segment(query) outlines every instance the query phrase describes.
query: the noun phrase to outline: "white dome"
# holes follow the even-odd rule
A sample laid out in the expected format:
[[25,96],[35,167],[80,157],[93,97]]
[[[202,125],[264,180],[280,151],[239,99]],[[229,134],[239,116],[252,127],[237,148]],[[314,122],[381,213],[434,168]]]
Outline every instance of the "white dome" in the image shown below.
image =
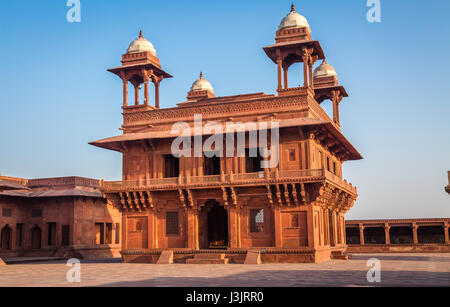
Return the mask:
[[291,12],[285,17],[283,19],[280,24],[278,28],[278,30],[282,30],[282,29],[291,27],[300,28],[309,28],[309,25],[305,17],[296,12],[295,9],[294,5],[292,4],[291,8]]
[[203,73],[201,71],[200,76],[192,85],[190,91],[205,91],[203,90],[209,91],[214,94],[214,90],[210,82],[203,77]]
[[337,74],[334,68],[330,65],[324,60],[323,61],[320,66],[317,67],[314,71],[313,76],[314,78],[321,77],[325,77],[336,76],[337,78]]
[[134,53],[147,51],[151,53],[152,55],[156,56],[156,51],[152,43],[143,37],[142,32],[141,30],[139,36],[139,37],[130,44],[127,50],[127,53]]

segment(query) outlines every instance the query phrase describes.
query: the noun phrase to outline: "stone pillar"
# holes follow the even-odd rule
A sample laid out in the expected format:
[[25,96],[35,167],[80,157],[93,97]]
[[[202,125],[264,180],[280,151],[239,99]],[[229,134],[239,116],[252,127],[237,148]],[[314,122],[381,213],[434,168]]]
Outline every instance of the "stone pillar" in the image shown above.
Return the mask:
[[228,225],[229,247],[232,248],[239,248],[239,238],[238,240],[239,234],[239,228],[238,215],[239,215],[237,206],[230,205],[227,207],[228,217]]
[[231,248],[235,248],[237,240],[236,239],[236,208],[231,206],[226,206],[228,207],[224,207],[227,209],[228,219],[228,235],[229,247]]
[[334,246],[338,244],[337,235],[338,235],[337,226],[337,222],[336,215],[334,210],[331,210],[331,223],[330,236],[331,240],[330,241],[330,245]]
[[303,75],[304,81],[303,86],[306,88],[308,85],[308,56],[304,56],[303,59]]
[[418,227],[416,223],[414,223],[412,224],[413,238],[413,244],[418,244],[418,236],[417,231]]
[[308,64],[309,74],[309,84],[311,88],[314,88],[313,73],[313,65],[314,63],[311,56],[308,62],[309,66]]
[[283,68],[284,76],[284,88],[287,89],[288,87],[288,68],[286,67]]
[[282,243],[281,224],[281,220],[280,207],[276,205],[273,208],[274,223],[273,224],[274,227],[275,247],[280,248],[282,247]]
[[365,244],[364,239],[364,226],[361,224],[359,224],[360,238],[360,244],[363,245]]
[[331,102],[332,100],[333,112],[333,120],[336,124],[340,125],[339,114],[339,104],[342,98],[342,96],[340,96],[340,91],[332,91]]
[[154,238],[154,248],[159,248],[159,235],[158,218],[158,212],[155,210],[153,210],[153,218],[154,224],[153,222],[154,232],[153,230]]
[[386,223],[384,227],[385,231],[385,244],[390,244],[390,226],[387,224]]
[[337,97],[335,96],[334,95],[332,100],[333,114],[333,121],[336,123],[338,123],[337,116],[337,114],[338,110],[337,112],[338,107],[337,102]]
[[449,226],[448,222],[445,222],[444,225],[444,232],[445,240],[445,244],[450,244],[449,235]]
[[159,88],[160,82],[158,81],[154,83],[155,85],[155,106],[156,108],[160,108],[159,97]]
[[236,206],[236,245],[239,249],[241,246],[241,215],[242,215],[244,211],[242,207],[238,206]]
[[134,84],[135,92],[135,105],[138,105],[139,103],[139,86],[137,83],[135,86]]
[[278,90],[279,92],[282,88],[282,60],[280,59],[278,60],[277,61],[277,65],[278,81]]
[[123,82],[123,106],[128,106],[128,81],[124,79]]
[[193,249],[197,250],[199,249],[198,230],[198,211],[189,209],[187,212],[187,222],[188,220],[187,232],[188,242],[187,247]]
[[339,126],[340,124],[339,109],[339,103],[341,99],[342,98],[338,98],[337,102],[336,103],[336,122]]
[[149,104],[149,93],[148,84],[148,80],[144,82],[144,105],[148,106]]

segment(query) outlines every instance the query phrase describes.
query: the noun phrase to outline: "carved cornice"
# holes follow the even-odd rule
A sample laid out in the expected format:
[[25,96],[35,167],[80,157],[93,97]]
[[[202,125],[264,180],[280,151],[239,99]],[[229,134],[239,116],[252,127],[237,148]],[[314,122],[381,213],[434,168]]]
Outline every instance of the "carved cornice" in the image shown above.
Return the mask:
[[207,106],[186,107],[180,108],[173,108],[149,110],[141,110],[138,112],[129,111],[124,113],[124,125],[130,125],[137,122],[145,122],[148,124],[154,124],[181,121],[192,121],[194,114],[202,114],[205,119],[218,118],[225,116],[240,116],[252,114],[260,114],[264,113],[301,111],[307,107],[307,101],[306,96],[273,97],[247,102],[229,102]]

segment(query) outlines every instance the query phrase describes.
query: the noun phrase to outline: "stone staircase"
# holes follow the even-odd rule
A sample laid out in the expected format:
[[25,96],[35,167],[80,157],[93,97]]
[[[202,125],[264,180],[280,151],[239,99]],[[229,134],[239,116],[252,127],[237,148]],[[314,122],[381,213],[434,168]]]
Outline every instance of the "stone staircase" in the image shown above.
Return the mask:
[[228,264],[229,259],[225,258],[225,254],[221,253],[197,253],[199,254],[195,254],[194,258],[188,259],[186,260],[186,264]]
[[331,255],[331,259],[342,260],[346,260],[351,259],[351,254],[347,254],[346,252],[342,251],[332,251]]

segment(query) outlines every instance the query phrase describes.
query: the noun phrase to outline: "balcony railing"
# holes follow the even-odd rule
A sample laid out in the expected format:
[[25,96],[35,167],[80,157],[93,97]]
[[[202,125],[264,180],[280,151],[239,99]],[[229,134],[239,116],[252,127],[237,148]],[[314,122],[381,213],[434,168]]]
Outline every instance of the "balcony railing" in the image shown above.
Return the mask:
[[236,185],[248,183],[257,184],[272,183],[301,180],[308,181],[314,181],[329,180],[340,187],[352,192],[356,193],[356,188],[346,181],[332,173],[324,169],[308,169],[304,170],[298,170],[264,171],[252,173],[226,174],[202,176],[182,176],[171,178],[164,178],[148,179],[142,178],[138,180],[114,181],[101,182],[103,190],[121,190],[131,188],[139,188],[174,187],[205,186]]

